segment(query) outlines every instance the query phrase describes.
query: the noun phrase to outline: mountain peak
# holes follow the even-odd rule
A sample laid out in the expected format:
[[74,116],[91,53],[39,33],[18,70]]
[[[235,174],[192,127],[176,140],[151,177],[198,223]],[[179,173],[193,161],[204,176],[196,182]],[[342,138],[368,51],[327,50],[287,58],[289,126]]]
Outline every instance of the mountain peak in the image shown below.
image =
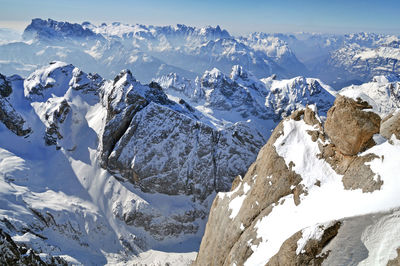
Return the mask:
[[225,75],[218,69],[214,67],[212,70],[206,71],[204,73],[202,77],[202,80],[204,80],[210,83],[213,83],[222,79],[226,79]]
[[123,69],[114,79],[114,84],[115,84],[119,81],[123,79],[130,83],[136,82],[136,80],[133,76],[131,71],[128,69]]
[[242,66],[238,65],[234,65],[231,72],[230,77],[232,80],[236,80],[240,78],[241,79],[243,80],[256,79],[252,73],[245,70]]
[[82,39],[90,38],[103,39],[102,36],[95,33],[88,28],[84,28],[81,24],[65,22],[59,22],[49,18],[50,19],[44,20],[39,18],[35,18],[26,28],[23,33],[23,37],[25,40],[34,39],[42,41],[54,40],[55,39],[61,41],[69,39]]
[[231,38],[231,36],[228,32],[228,31],[224,29],[224,31],[218,24],[216,27],[208,26],[201,28],[199,32],[200,34],[206,36],[210,38],[216,39]]
[[53,61],[47,66],[42,67],[31,74],[24,82],[24,96],[33,101],[42,101],[44,102],[50,98],[56,96],[58,97],[64,95],[69,88],[76,90],[82,90],[86,92],[94,91],[102,84],[103,80],[98,74],[86,74],[78,68],[73,65],[58,61]]

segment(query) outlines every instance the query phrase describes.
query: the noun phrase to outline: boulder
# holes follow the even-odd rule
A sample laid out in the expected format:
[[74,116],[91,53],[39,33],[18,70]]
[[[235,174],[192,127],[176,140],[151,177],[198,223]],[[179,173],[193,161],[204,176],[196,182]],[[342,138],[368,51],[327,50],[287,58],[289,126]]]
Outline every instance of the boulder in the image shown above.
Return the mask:
[[370,109],[371,107],[368,103],[358,98],[357,101],[340,95],[339,94],[334,103],[334,106],[330,108],[327,114],[327,119],[325,125],[325,132],[330,138],[333,144],[338,148],[340,152],[346,155],[355,155],[360,152],[373,145],[374,143],[372,139],[374,134],[379,133],[379,129],[381,120],[380,116],[372,112],[365,111],[365,109]]

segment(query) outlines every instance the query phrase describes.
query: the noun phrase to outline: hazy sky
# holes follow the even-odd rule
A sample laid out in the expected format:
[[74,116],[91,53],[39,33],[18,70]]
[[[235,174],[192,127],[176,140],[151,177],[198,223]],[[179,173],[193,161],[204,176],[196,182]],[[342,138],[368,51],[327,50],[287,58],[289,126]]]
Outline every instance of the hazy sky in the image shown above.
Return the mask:
[[241,34],[255,31],[274,32],[296,32],[300,31],[313,32],[328,32],[337,33],[367,31],[371,32],[400,34],[400,0],[279,0],[163,0],[23,0],[0,0],[0,27],[8,27],[23,30],[32,18],[50,18],[61,21],[78,22],[89,21],[97,24],[103,22],[112,22],[116,21],[130,24],[139,23],[144,24],[165,25],[181,23],[194,26],[219,25],[234,34]]

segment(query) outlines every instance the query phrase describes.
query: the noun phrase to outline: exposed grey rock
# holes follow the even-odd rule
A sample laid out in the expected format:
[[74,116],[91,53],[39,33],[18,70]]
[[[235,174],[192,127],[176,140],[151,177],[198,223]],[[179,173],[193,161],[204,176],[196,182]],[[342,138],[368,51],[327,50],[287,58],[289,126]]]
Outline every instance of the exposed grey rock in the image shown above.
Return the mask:
[[1,97],[7,97],[12,93],[12,89],[11,85],[7,79],[4,75],[0,74],[0,93]]
[[32,129],[26,126],[24,118],[17,112],[9,101],[7,97],[9,97],[13,91],[11,84],[8,80],[4,75],[0,74],[0,121],[4,123],[4,125],[14,133],[19,136],[25,136],[29,134],[32,130]]
[[345,189],[362,189],[363,192],[372,192],[380,189],[383,184],[383,182],[380,177],[375,174],[368,165],[367,163],[378,157],[374,154],[369,154],[364,156],[356,156],[351,162],[347,169],[344,173],[342,180]]
[[136,82],[129,71],[123,71],[115,78],[113,83],[105,84],[103,88],[103,102],[107,109],[107,119],[102,138],[102,165],[112,172],[121,174],[125,178],[136,184],[145,192],[157,192],[172,195],[185,194],[203,200],[214,191],[228,191],[234,176],[244,173],[262,144],[263,138],[244,124],[237,123],[222,130],[218,130],[198,120],[196,110],[183,102],[182,106],[169,100],[165,94],[155,82],[148,87]]
[[124,213],[120,217],[120,213],[116,213],[116,217],[124,221],[127,225],[136,227],[141,228],[148,232],[158,241],[163,240],[168,237],[177,237],[182,234],[196,234],[199,229],[199,225],[193,222],[199,218],[203,219],[207,216],[205,210],[192,210],[187,212],[180,215],[174,215],[170,217],[166,217],[156,213],[157,212],[153,212],[139,211],[133,210],[128,212]]
[[100,75],[96,74],[89,73],[89,74],[84,73],[83,71],[75,67],[72,72],[73,75],[71,80],[70,80],[69,84],[73,89],[82,91],[84,93],[98,93],[99,88],[101,87],[104,82],[104,80]]
[[0,227],[0,263],[3,265],[11,265],[9,266],[16,265],[68,265],[66,261],[59,257],[53,257],[47,258],[47,261],[43,261],[40,257],[37,252],[23,245],[18,244],[14,242],[10,235],[4,231]]
[[101,159],[104,166],[107,164],[108,157],[112,151],[113,148],[128,128],[129,124],[136,112],[141,110],[153,100],[160,103],[164,103],[169,102],[166,95],[160,90],[144,86],[139,83],[133,78],[132,74],[129,70],[125,70],[116,76],[112,84],[106,83],[103,88],[102,93],[103,104],[107,110],[106,124],[104,130],[101,142],[102,142],[102,154]]
[[[44,137],[46,145],[57,145],[57,140],[61,140],[63,137],[59,130],[60,125],[64,122],[71,110],[71,109],[67,101],[65,99],[60,102],[56,103],[55,102],[56,106],[57,107],[49,109],[45,114],[45,119],[46,119],[48,123],[46,129],[45,135]],[[47,101],[50,103],[48,104],[52,105],[52,99]]]

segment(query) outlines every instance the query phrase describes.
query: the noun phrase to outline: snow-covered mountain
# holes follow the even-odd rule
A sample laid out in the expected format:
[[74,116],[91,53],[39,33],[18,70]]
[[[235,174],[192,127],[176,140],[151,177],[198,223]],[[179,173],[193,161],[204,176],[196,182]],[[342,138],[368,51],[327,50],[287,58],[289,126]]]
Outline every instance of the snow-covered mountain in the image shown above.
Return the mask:
[[337,89],[353,84],[360,84],[371,80],[374,76],[381,75],[399,74],[400,70],[397,63],[399,56],[399,36],[368,33],[358,33],[356,34],[349,34],[342,36],[335,36],[323,38],[320,41],[319,47],[325,51],[320,54],[316,53],[319,57],[305,63],[314,77],[318,77]]
[[364,100],[369,102],[375,112],[381,115],[382,117],[394,111],[400,107],[400,76],[396,75],[388,75],[384,76],[375,76],[370,82],[364,83],[360,85],[353,85],[344,88],[338,92],[340,94],[344,96],[356,99],[356,98],[360,98]]
[[83,28],[80,24],[75,23],[63,22],[58,22],[51,19],[46,20],[38,19],[38,18],[32,20],[31,24],[28,25],[24,31],[22,37],[26,40],[32,40],[40,42],[51,43],[58,43],[62,44],[69,41],[80,41],[99,40],[103,40],[104,38],[102,35],[94,33],[94,32],[88,29]]
[[[317,80],[301,78],[278,81],[271,78],[261,81],[239,66],[234,67],[229,78],[216,69],[207,72],[182,94],[170,86],[163,88],[155,82],[145,85],[138,82],[129,70],[122,71],[112,80],[106,80],[97,74],[88,74],[71,64],[54,62],[35,71],[25,79],[15,75],[8,77],[0,74],[0,130],[1,216],[0,229],[5,241],[4,248],[11,252],[13,245],[21,256],[13,259],[23,259],[22,253],[29,249],[30,259],[50,262],[56,260],[74,263],[96,263],[101,264],[140,260],[144,255],[156,260],[188,264],[198,249],[211,202],[216,192],[229,190],[234,177],[245,173],[281,116],[288,115],[295,107],[317,102],[322,106],[333,102],[334,97]],[[180,79],[175,73],[159,79],[163,85]],[[193,82],[183,79],[178,85]],[[164,252],[181,252],[176,256]],[[198,85],[198,93],[194,92]]]
[[[399,70],[397,64],[398,59],[399,37],[394,35],[367,33],[362,32],[360,33],[340,35],[311,33],[277,34],[270,34],[260,33],[250,35],[256,36],[257,44],[263,44],[274,38],[284,42],[306,67],[310,76],[319,78],[336,89],[353,84],[360,84],[369,81],[373,76],[380,75],[399,74]],[[287,62],[295,68],[301,69],[293,62]]]
[[[2,126],[1,133],[3,198],[6,204],[1,208],[4,223],[0,225],[3,233],[9,235],[16,244],[31,248],[46,262],[59,256],[68,261],[107,263],[124,259],[147,250],[173,251],[177,252],[197,250],[208,212],[209,203],[217,191],[228,191],[234,177],[245,172],[281,116],[286,115],[296,106],[303,106],[322,97],[321,106],[333,101],[333,97],[317,81],[299,78],[282,82],[282,88],[275,86],[272,78],[262,82],[238,66],[233,67],[231,78],[216,69],[206,72],[199,80],[199,97],[183,93],[180,99],[170,86],[164,90],[155,81],[145,86],[136,81],[129,70],[122,71],[112,80],[105,80],[97,74],[87,74],[72,65],[53,61],[51,64],[34,72],[27,78],[0,76]],[[274,112],[278,102],[286,97],[290,107]],[[178,75],[172,74],[161,79],[165,82]],[[296,92],[304,98],[287,98]],[[20,195],[21,200],[11,197],[16,193]],[[256,120],[264,124],[258,128]],[[84,249],[83,253],[77,252],[80,247]],[[271,87],[277,97],[272,97]],[[92,255],[83,256],[85,252]]]
[[[156,57],[161,58],[167,63],[197,73],[201,73],[208,69],[215,67],[225,72],[229,71],[233,65],[238,64],[253,72],[257,77],[262,77],[273,74],[278,74],[284,77],[292,76],[299,73],[303,73],[305,68],[287,46],[283,41],[273,40],[263,43],[264,49],[259,49],[259,45],[249,45],[257,41],[244,38],[236,38],[218,26],[214,28],[209,26],[204,28],[196,28],[183,25],[169,26],[163,26],[125,25],[120,23],[106,24],[95,26],[89,23],[83,23],[84,27],[93,31],[104,35],[111,39],[122,39],[124,44],[133,45],[143,51]],[[288,60],[296,65],[297,69],[291,68],[289,69]]]
[[23,35],[25,42],[12,43],[0,46],[0,60],[9,64],[4,74],[17,74],[26,75],[30,72],[23,69],[17,64],[41,66],[52,60],[60,60],[70,62],[92,72],[96,72],[107,78],[111,78],[116,75],[120,69],[128,68],[135,70],[135,76],[140,80],[147,82],[153,78],[172,72],[176,72],[187,78],[193,78],[207,70],[216,67],[225,72],[229,72],[233,65],[242,65],[252,72],[259,78],[275,74],[281,77],[291,77],[306,73],[305,68],[287,46],[284,42],[275,40],[262,44],[272,46],[267,49],[259,49],[255,40],[234,37],[218,26],[200,28],[190,27],[183,25],[165,26],[126,25],[121,23],[103,24],[97,26],[87,22],[76,24],[51,20],[33,19],[31,23],[25,30]]
[[386,45],[374,48],[370,48],[356,44],[347,45],[330,53],[329,57],[323,64],[318,66],[320,70],[316,75],[327,82],[332,83],[334,82],[340,85],[333,85],[338,88],[344,85],[355,84],[360,84],[369,80],[373,77],[379,75],[391,75],[400,73],[400,68],[398,62],[400,58],[400,49],[397,41]]
[[198,28],[179,24],[175,26],[132,25],[116,23],[96,25],[86,22],[81,24],[38,19],[33,19],[23,33],[23,42],[11,41],[12,37],[0,39],[0,64],[3,73],[8,75],[17,74],[28,76],[34,67],[45,66],[49,61],[59,60],[68,62],[92,72],[96,72],[106,78],[112,78],[119,73],[120,69],[133,69],[135,77],[144,82],[148,82],[154,78],[174,72],[185,78],[192,79],[215,67],[227,74],[234,65],[240,65],[252,72],[258,79],[276,74],[279,79],[299,76],[311,76],[322,80],[336,89],[352,84],[359,84],[370,80],[374,75],[399,74],[398,63],[399,37],[392,35],[362,33],[342,35],[297,33],[293,34],[277,34],[253,33],[247,36],[233,36],[218,26]]
[[177,97],[183,99],[199,110],[203,112],[214,121],[234,122],[246,120],[266,138],[269,137],[269,133],[279,120],[287,116],[297,108],[304,107],[308,104],[316,104],[320,107],[321,115],[326,115],[327,108],[334,100],[334,93],[329,86],[316,79],[300,77],[282,80],[277,80],[275,76],[259,80],[250,72],[246,71],[243,67],[237,65],[232,68],[230,76],[227,76],[217,69],[205,72],[202,76],[192,80],[185,79],[174,73],[161,77],[156,80],[170,97]]

